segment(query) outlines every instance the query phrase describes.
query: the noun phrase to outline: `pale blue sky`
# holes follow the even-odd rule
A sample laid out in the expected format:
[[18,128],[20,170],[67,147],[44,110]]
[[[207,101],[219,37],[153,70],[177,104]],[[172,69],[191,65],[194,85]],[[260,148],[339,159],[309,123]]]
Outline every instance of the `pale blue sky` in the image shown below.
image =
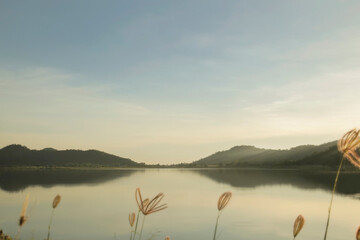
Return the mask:
[[317,144],[337,139],[347,130],[359,126],[360,52],[360,1],[264,1],[90,1],[9,1],[0,0],[0,147],[15,143],[38,149],[48,147],[86,149],[93,148],[147,163],[172,163],[193,161],[217,151],[244,144],[273,148],[287,148],[306,143]]

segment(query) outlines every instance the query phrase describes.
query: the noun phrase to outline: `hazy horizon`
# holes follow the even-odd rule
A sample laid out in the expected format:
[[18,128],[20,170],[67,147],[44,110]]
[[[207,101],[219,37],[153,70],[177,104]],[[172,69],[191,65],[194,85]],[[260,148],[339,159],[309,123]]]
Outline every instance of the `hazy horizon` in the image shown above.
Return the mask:
[[50,147],[58,149],[96,149],[139,162],[167,164],[196,161],[215,152],[239,145],[252,145],[263,148],[284,149],[306,144],[320,144],[336,140],[352,128],[359,127],[358,97],[360,86],[360,28],[359,1],[240,1],[138,1],[129,2],[84,0],[55,2],[37,0],[29,2],[4,1],[0,3],[0,106],[0,147],[16,143],[35,149]]
[[[200,160],[214,154],[218,152],[230,150],[231,148],[245,146],[255,147],[255,148],[271,150],[289,150],[296,147],[310,145],[317,146],[333,142],[335,141],[329,141],[319,144],[308,144],[298,145],[287,148],[266,148],[253,145],[235,145],[226,149],[221,149],[215,150],[207,155],[187,162],[178,162],[181,163],[192,163],[192,162]],[[34,150],[38,151],[50,148],[54,149],[58,151],[75,150],[85,151],[92,150],[96,150],[102,152],[106,152],[100,149],[79,149],[71,148],[63,149],[59,149],[49,146],[36,149],[22,144],[16,143],[0,147],[0,149],[13,145],[21,145],[21,146],[29,148],[30,150]],[[120,157],[131,159],[133,161],[138,163],[142,163],[141,162],[134,159],[130,156],[123,156],[115,154],[110,152],[107,152],[106,153]],[[171,159],[169,159],[168,163],[161,163],[164,164],[172,164]],[[158,164],[160,163],[156,163],[152,162],[153,163],[146,163],[149,164]]]

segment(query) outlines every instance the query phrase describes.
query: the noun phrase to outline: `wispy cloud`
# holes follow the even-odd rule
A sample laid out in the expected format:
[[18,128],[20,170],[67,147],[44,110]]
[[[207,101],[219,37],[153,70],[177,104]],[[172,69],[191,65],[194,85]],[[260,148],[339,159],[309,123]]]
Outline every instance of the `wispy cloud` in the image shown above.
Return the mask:
[[345,131],[358,125],[360,116],[357,110],[359,82],[360,40],[358,2],[321,1],[317,2],[281,1],[222,2],[214,1],[184,1],[155,4],[118,1],[107,5],[89,1],[86,11],[80,2],[72,4],[52,2],[44,5],[40,2],[24,4],[5,3],[0,16],[1,41],[0,72],[0,146],[16,142],[39,148],[49,146],[61,148],[95,148],[147,162],[168,162],[191,161],[222,149],[242,144],[252,144],[266,147],[283,148],[305,143],[320,143],[335,139]]
[[[320,143],[324,141],[336,139],[341,133],[357,124],[360,114],[356,111],[357,105],[356,97],[360,86],[360,71],[353,71],[322,74],[311,78],[276,86],[268,85],[247,91],[239,90],[239,96],[223,103],[221,108],[201,110],[201,105],[148,102],[142,104],[122,101],[120,96],[106,95],[113,87],[101,85],[71,86],[74,78],[83,77],[65,73],[52,69],[36,69],[11,72],[1,71],[0,107],[3,114],[1,121],[2,145],[9,144],[13,141],[36,147],[52,145],[67,148],[73,147],[84,148],[97,148],[120,154],[122,153],[148,162],[150,157],[157,158],[164,154],[168,156],[181,149],[181,153],[177,153],[177,161],[190,161],[217,150],[240,144],[261,144],[262,146],[280,148],[305,143]],[[185,148],[192,149],[197,148],[203,150],[188,152]],[[303,137],[311,135],[311,139]]]

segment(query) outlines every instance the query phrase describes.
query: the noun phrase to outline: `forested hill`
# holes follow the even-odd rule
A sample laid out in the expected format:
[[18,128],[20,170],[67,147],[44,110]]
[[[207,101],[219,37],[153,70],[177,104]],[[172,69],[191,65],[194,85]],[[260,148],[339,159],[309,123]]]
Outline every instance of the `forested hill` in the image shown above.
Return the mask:
[[327,166],[329,167],[338,166],[341,156],[337,149],[336,141],[331,142],[319,145],[304,145],[285,150],[278,150],[258,148],[251,146],[237,146],[225,151],[221,151],[194,162],[191,165],[195,167],[203,166],[204,167],[212,166],[223,167],[282,167],[292,166],[296,167],[303,166]]
[[51,148],[46,148],[42,150],[31,150],[25,146],[13,144],[0,149],[0,166],[14,167],[21,166],[30,167],[30,166],[53,167],[127,167],[136,166],[139,164],[129,159],[120,157],[96,150],[89,150],[85,151],[79,150],[58,150]]
[[[191,163],[172,165],[170,167],[227,167],[231,168],[252,167],[258,168],[259,167],[275,167],[285,168],[318,166],[327,167],[337,167],[340,161],[341,155],[337,149],[336,141],[318,145],[304,145],[285,150],[278,150],[258,148],[253,146],[237,146],[225,151],[221,151],[199,160]],[[169,167],[164,165],[146,165],[143,163],[137,163],[127,158],[120,157],[96,150],[89,150],[85,151],[77,150],[58,150],[51,148],[46,148],[42,150],[31,150],[24,146],[14,144],[0,149],[0,167]],[[345,167],[352,165],[345,161]]]

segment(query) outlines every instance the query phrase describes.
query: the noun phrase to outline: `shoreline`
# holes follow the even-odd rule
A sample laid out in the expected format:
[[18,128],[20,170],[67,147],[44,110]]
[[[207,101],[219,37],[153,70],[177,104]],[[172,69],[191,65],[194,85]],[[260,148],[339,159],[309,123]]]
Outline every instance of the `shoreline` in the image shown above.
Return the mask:
[[[5,166],[0,168],[0,171],[5,170],[80,170],[84,171],[91,170],[103,171],[116,170],[146,170],[153,169],[157,170],[162,169],[190,170],[248,170],[277,171],[303,171],[326,172],[336,172],[338,167],[320,166],[315,166],[305,165],[307,166],[295,167],[188,167],[166,166],[156,166],[122,167],[74,167],[58,166],[54,167],[38,166]],[[360,171],[356,169],[349,169],[343,167],[341,171],[343,173],[360,173]]]

